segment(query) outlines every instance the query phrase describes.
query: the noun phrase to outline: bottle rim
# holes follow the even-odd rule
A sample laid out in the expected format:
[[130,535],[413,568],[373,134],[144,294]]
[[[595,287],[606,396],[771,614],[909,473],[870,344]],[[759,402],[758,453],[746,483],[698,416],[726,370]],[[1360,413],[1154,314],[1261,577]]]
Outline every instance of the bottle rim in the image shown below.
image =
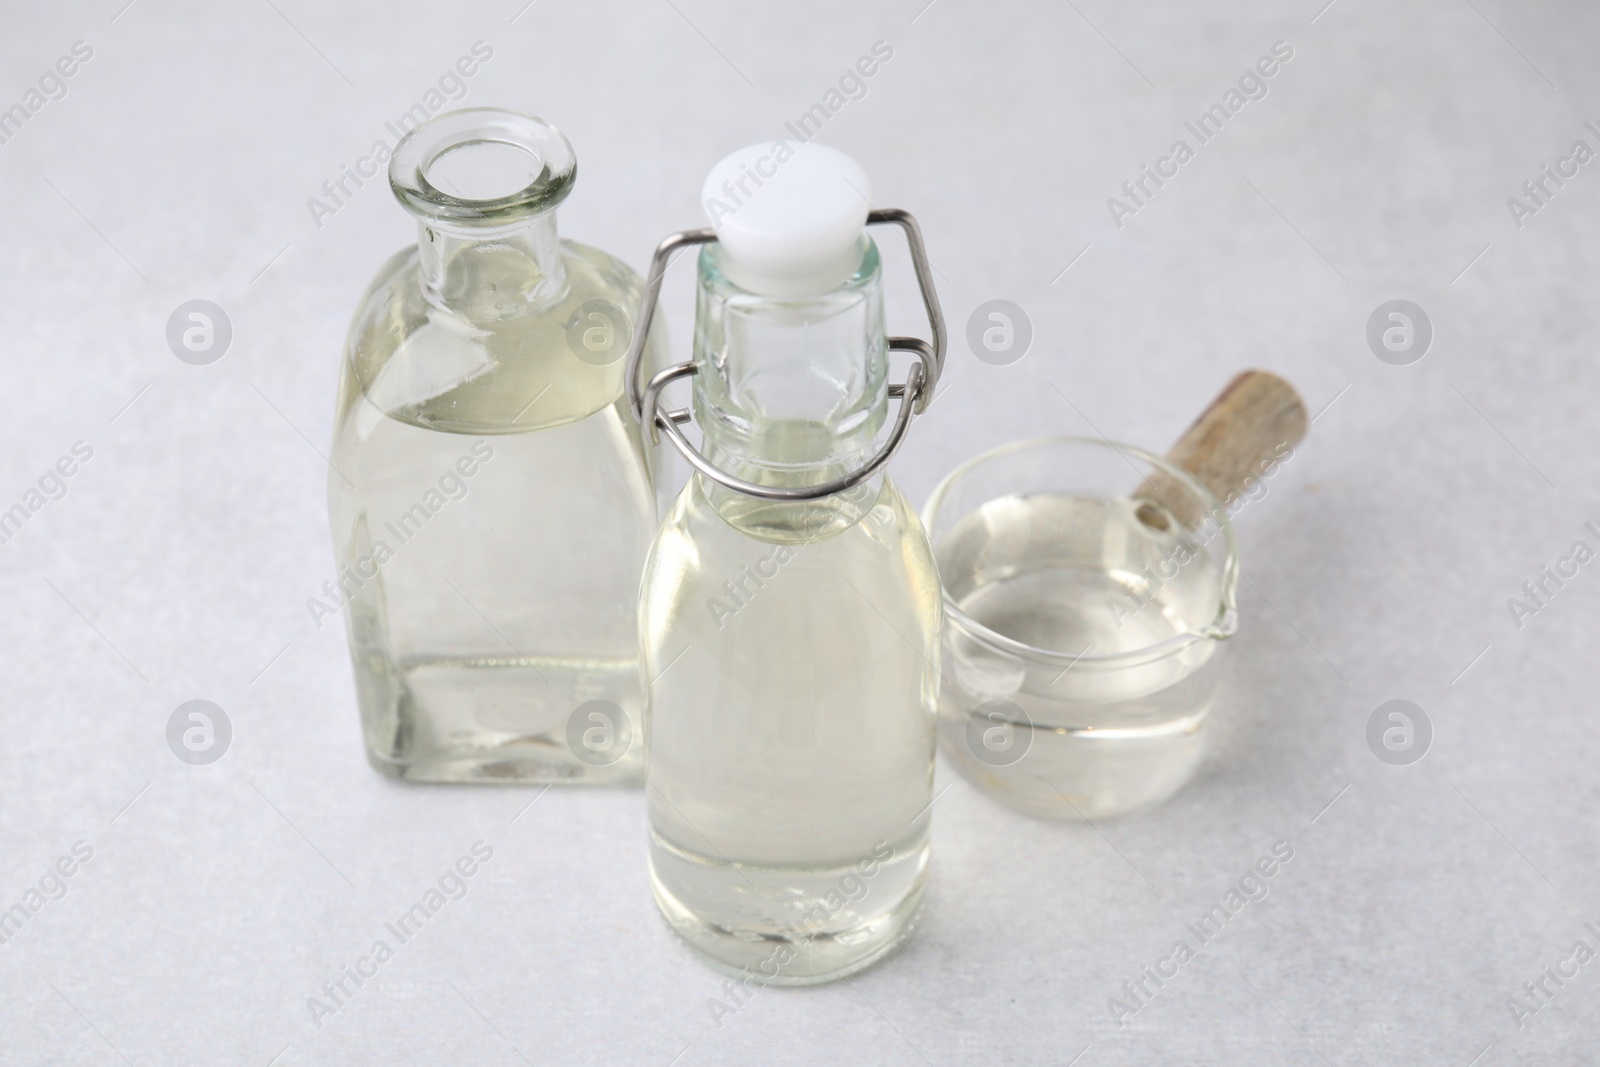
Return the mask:
[[[567,197],[575,181],[576,159],[570,142],[555,126],[537,117],[500,108],[482,107],[443,112],[408,132],[396,146],[387,170],[391,189],[404,208],[419,218],[463,224],[488,224],[524,219],[551,211]],[[449,169],[477,170],[474,181],[493,179],[486,169],[501,171],[501,186],[507,185],[503,174],[522,174],[528,181],[515,178],[503,192],[496,186],[492,195],[480,194],[477,189],[463,189],[443,175],[447,160]]]

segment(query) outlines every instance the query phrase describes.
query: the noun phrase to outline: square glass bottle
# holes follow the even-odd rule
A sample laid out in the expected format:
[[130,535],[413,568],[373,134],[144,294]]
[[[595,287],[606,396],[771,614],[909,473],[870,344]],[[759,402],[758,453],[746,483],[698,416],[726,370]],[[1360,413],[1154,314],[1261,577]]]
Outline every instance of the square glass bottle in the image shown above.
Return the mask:
[[644,767],[635,604],[639,575],[657,520],[656,464],[624,397],[623,371],[642,280],[628,266],[601,251],[558,238],[555,211],[575,182],[575,159],[565,136],[538,118],[481,107],[442,114],[410,132],[396,148],[388,172],[395,197],[418,219],[419,241],[384,264],[356,311],[348,340],[335,427],[329,495],[340,607],[346,617],[367,754],[374,767],[400,778],[423,781],[606,782],[638,780]]

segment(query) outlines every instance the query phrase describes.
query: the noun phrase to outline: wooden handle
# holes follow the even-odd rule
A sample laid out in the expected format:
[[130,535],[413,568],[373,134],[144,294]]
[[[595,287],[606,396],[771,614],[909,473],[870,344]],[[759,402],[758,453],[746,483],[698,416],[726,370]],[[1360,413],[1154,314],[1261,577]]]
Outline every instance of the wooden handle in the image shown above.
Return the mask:
[[[1280,459],[1305,436],[1308,425],[1308,412],[1296,389],[1281,377],[1263,370],[1248,370],[1236,376],[1167,453],[1167,460],[1183,468],[1209,489],[1219,502],[1226,504],[1253,477],[1259,477],[1263,467]],[[1159,501],[1185,525],[1194,527],[1204,515],[1201,507],[1170,478],[1153,474],[1135,495]]]

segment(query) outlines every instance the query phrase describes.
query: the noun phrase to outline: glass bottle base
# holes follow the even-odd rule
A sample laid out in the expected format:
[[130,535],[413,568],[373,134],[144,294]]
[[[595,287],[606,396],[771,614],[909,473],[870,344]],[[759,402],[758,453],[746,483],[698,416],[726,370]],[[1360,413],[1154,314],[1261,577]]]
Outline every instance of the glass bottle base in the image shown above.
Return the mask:
[[[368,714],[367,757],[375,769],[399,780],[440,783],[574,784],[612,785],[641,783],[644,772],[644,747],[639,721],[636,666],[631,663],[594,665],[576,671],[570,664],[496,661],[448,661],[408,664],[385,686],[377,687],[390,704],[377,715]],[[382,698],[374,692],[363,703]]]
[[437,784],[465,784],[639,786],[643,780],[644,772],[642,760],[630,767],[620,766],[597,771],[589,767],[549,761],[502,749],[440,755],[403,761],[386,759],[368,749],[368,763],[377,771],[401,781]]
[[[671,928],[715,970],[759,985],[798,986],[816,985],[851,976],[890,956],[910,938],[920,911],[926,884],[926,847],[919,856],[901,858],[914,863],[914,874],[902,897],[886,908],[870,912],[855,923],[836,921],[855,912],[835,911],[835,922],[812,922],[809,918],[829,909],[829,887],[849,885],[854,867],[788,873],[748,867],[743,871],[765,889],[750,886],[751,894],[763,898],[752,905],[767,921],[749,913],[738,917],[742,920],[757,920],[734,927],[720,924],[691,909],[665,884],[657,863],[682,864],[678,858],[652,850],[650,862],[651,887],[658,907]],[[779,920],[778,915],[792,916],[795,921]]]

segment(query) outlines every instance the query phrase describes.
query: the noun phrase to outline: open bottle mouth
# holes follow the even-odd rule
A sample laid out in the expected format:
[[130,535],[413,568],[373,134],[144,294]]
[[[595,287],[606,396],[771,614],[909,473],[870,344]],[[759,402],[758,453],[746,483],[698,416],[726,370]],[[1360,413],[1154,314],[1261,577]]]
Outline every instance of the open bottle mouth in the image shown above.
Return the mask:
[[537,117],[496,108],[471,108],[442,113],[408,133],[397,145],[388,167],[391,189],[404,207],[420,218],[466,224],[502,222],[530,217],[553,209],[563,201],[575,182],[576,164],[572,146],[558,129]]

